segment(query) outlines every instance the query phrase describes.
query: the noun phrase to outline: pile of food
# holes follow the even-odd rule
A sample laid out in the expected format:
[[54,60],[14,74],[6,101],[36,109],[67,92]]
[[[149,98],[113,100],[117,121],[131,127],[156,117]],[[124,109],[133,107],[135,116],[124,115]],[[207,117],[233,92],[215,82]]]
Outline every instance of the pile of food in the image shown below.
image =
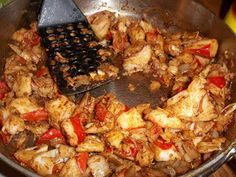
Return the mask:
[[[45,65],[46,58],[44,49],[40,45],[40,39],[37,32],[35,23],[28,29],[23,28],[15,32],[12,37],[14,43],[8,45],[15,51],[6,61],[4,74],[0,83],[0,92],[1,106],[0,110],[1,130],[1,135],[3,142],[7,146],[14,146],[16,150],[14,156],[19,163],[33,170],[42,176],[55,175],[66,177],[75,176],[92,176],[96,177],[115,176],[141,176],[145,177],[152,176],[177,176],[197,167],[221,149],[226,139],[222,134],[232,121],[235,104],[225,105],[226,101],[230,99],[230,81],[233,76],[229,71],[224,63],[213,63],[218,47],[217,40],[205,38],[196,33],[189,33],[185,32],[170,34],[153,26],[147,21],[115,16],[112,12],[103,11],[88,17],[90,23],[99,40],[112,50],[115,55],[120,55],[119,60],[122,60],[124,70],[126,75],[131,75],[136,72],[142,72],[150,75],[163,86],[170,88],[172,97],[168,98],[164,106],[153,108],[147,103],[141,104],[134,107],[130,107],[120,101],[115,95],[108,93],[97,98],[86,92],[81,100],[77,100],[73,97],[66,97],[59,92]],[[111,55],[104,51],[104,55]]]

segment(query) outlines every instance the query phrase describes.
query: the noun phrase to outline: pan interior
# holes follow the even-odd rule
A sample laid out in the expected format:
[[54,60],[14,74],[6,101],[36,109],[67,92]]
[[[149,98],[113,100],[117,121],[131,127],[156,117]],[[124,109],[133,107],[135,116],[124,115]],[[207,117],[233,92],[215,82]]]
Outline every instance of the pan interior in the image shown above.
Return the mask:
[[[236,41],[235,37],[231,30],[220,20],[217,18],[210,12],[194,1],[185,0],[181,1],[165,0],[148,0],[144,1],[140,0],[133,1],[123,0],[118,1],[100,0],[91,0],[83,1],[75,0],[75,1],[86,15],[89,15],[98,11],[109,10],[123,16],[130,16],[136,18],[141,18],[146,19],[158,27],[167,29],[168,32],[183,31],[200,31],[200,34],[218,39],[220,46],[218,57],[219,60],[224,59],[223,56],[225,50],[229,50],[229,58],[234,60],[236,51],[236,45],[234,45]],[[168,96],[168,90],[164,88],[160,89],[157,93],[150,93],[148,88],[150,82],[145,75],[139,73],[129,77],[123,77],[116,81],[101,87],[92,91],[93,96],[97,96],[109,92],[113,93],[122,101],[131,107],[140,103],[150,103],[154,106],[161,104],[161,97],[165,97]],[[0,71],[3,72],[4,60],[9,54],[9,50],[7,44],[12,33],[19,27],[26,26],[31,22],[37,18],[37,13],[39,12],[41,1],[35,0],[15,0],[7,6],[0,10],[0,19],[2,27],[0,29],[1,38],[0,43],[0,58]],[[226,134],[226,136],[230,142],[234,142],[236,135],[236,127],[232,124]],[[31,176],[38,176],[33,173],[31,173],[13,162],[5,160],[4,157],[0,156],[4,161],[13,166],[25,174]],[[3,155],[12,160],[14,159],[11,154],[12,150],[0,143],[0,151]],[[128,90],[128,83],[136,84],[137,88],[133,93]],[[236,92],[232,92],[232,102],[236,100]],[[232,83],[232,90],[236,89],[235,83]],[[236,71],[236,66],[230,69],[234,72]]]

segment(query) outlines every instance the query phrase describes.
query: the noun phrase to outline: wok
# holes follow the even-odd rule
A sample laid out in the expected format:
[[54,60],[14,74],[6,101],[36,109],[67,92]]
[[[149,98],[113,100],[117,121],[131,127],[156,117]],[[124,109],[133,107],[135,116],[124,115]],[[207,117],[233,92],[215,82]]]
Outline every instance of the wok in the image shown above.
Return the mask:
[[[192,0],[137,0],[75,0],[83,12],[87,15],[106,9],[117,13],[123,15],[135,17],[139,17],[147,19],[157,26],[166,29],[171,32],[176,31],[200,31],[202,35],[218,39],[220,46],[218,54],[218,58],[222,58],[223,54],[226,49],[230,51],[228,54],[230,59],[234,59],[236,51],[236,40],[235,36],[232,32],[223,22],[202,6],[196,2]],[[7,6],[1,9],[0,10],[0,20],[1,24],[0,33],[0,71],[2,72],[4,64],[4,59],[9,53],[9,49],[7,45],[9,38],[16,29],[23,26],[27,26],[30,22],[36,19],[40,8],[41,0],[14,0]],[[154,105],[161,103],[159,98],[164,95],[167,97],[168,93],[165,89],[161,89],[158,93],[153,94],[148,91],[148,79],[142,75],[138,74],[128,78],[122,77],[121,79],[92,91],[95,96],[103,94],[106,92],[111,92],[118,96],[119,99],[130,106],[140,103],[148,102]],[[224,148],[209,160],[196,169],[189,172],[182,176],[207,176],[213,172],[232,157],[236,152],[236,127],[233,123],[225,134],[228,140]],[[12,156],[13,148],[5,146],[0,142],[0,159],[5,163],[27,176],[38,176],[37,174],[17,164]],[[138,87],[135,92],[129,92],[127,88],[128,83],[136,83]],[[232,102],[236,101],[236,87],[233,81],[232,84]],[[231,62],[231,64],[231,71],[236,72],[236,64],[234,68]]]

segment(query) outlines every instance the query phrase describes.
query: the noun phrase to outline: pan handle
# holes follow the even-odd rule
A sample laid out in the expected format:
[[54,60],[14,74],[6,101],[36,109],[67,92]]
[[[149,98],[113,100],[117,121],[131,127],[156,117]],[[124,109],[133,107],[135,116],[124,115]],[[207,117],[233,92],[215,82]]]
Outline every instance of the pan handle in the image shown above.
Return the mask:
[[204,177],[208,176],[214,172],[219,168],[226,162],[230,160],[236,153],[236,138],[229,146],[227,149],[217,154],[210,160],[202,165],[198,168],[194,170],[189,172],[182,176],[183,177]]

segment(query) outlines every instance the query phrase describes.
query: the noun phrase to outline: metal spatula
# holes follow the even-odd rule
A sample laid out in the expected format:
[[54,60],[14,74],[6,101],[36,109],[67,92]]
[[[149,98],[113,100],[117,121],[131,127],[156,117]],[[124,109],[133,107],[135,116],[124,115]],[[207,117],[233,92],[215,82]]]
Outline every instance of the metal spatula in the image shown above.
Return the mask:
[[81,11],[72,0],[44,0],[42,6],[41,12],[39,18],[38,29],[41,36],[43,45],[46,49],[48,56],[48,66],[51,73],[55,79],[57,83],[59,90],[63,93],[68,95],[73,94],[84,92],[93,89],[110,81],[109,79],[103,81],[90,83],[89,85],[82,85],[78,86],[72,84],[75,77],[82,75],[89,75],[90,72],[94,72],[101,63],[101,58],[97,51],[103,47],[97,43],[91,46],[90,43],[98,40],[90,27],[90,26],[86,18]]

